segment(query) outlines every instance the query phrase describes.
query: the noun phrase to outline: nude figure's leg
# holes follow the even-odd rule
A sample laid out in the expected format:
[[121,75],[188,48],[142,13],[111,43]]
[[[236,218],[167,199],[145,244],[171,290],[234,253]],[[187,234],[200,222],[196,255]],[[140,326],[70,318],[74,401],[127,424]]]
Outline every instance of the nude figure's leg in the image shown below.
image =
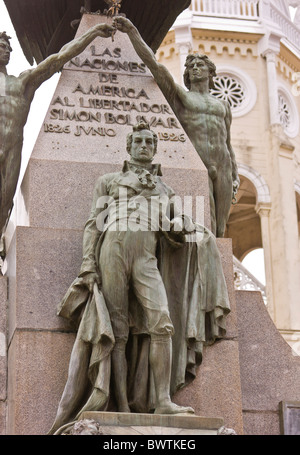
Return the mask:
[[229,216],[231,206],[232,198],[232,188],[231,167],[229,171],[225,169],[219,173],[217,178],[214,181],[214,193],[216,212],[216,237],[224,237],[226,226]]
[[69,366],[68,377],[62,397],[58,407],[58,409],[54,424],[52,426],[48,434],[53,434],[63,425],[69,422],[73,417],[71,414],[80,406],[82,399],[88,385],[88,369],[90,357],[90,345],[78,338],[76,338],[71,355]]
[[214,192],[214,182],[209,176],[209,195],[210,211],[211,225],[211,229],[210,229],[213,234],[216,235],[217,230],[216,213],[215,201]]

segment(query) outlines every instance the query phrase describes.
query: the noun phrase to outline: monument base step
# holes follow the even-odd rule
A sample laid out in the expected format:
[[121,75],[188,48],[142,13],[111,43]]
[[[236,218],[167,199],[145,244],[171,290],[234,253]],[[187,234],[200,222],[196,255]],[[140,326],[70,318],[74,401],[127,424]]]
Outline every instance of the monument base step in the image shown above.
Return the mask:
[[109,412],[84,412],[72,429],[72,434],[87,434],[120,435],[214,435],[221,434],[224,423],[223,418],[215,418],[192,415],[184,414],[169,415],[153,414],[131,413]]

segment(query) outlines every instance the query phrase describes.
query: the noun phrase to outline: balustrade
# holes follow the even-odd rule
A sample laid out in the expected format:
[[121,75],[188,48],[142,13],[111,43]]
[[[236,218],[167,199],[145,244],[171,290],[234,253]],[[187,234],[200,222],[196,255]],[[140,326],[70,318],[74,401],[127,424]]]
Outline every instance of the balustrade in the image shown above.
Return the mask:
[[233,257],[234,275],[234,279],[235,289],[239,290],[256,291],[260,291],[265,304],[267,304],[266,294],[266,290],[264,285],[245,268],[239,260],[235,256]]
[[300,32],[299,28],[295,26],[293,22],[287,17],[271,3],[270,6],[270,19],[278,25],[282,31],[285,37],[298,48],[300,48]]
[[258,6],[259,0],[192,0],[190,8],[194,13],[198,13],[202,15],[208,16],[231,17],[241,19],[252,19],[254,20],[258,18]]

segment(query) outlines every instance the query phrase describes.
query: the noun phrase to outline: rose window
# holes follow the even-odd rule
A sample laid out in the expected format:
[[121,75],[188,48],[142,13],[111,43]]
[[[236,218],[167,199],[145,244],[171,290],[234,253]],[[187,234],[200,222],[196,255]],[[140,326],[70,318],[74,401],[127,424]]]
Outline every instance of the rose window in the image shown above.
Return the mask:
[[291,116],[289,104],[285,97],[281,94],[279,94],[278,100],[279,108],[279,112],[280,122],[285,129],[288,129],[290,125],[291,121]]
[[211,90],[211,94],[222,100],[227,101],[230,105],[230,106],[233,111],[237,108],[244,102],[245,98],[245,91],[242,85],[236,78],[226,75],[222,75],[214,78],[215,88]]
[[292,138],[296,137],[299,133],[299,117],[298,108],[295,102],[295,98],[290,92],[289,88],[279,82],[278,85],[278,109],[279,121],[283,128],[285,133]]

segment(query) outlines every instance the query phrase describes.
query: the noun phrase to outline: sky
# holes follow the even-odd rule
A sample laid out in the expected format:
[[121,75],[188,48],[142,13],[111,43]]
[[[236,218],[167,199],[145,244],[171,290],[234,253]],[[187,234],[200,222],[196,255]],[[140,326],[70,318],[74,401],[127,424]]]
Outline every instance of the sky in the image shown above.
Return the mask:
[[[24,139],[20,180],[21,181],[32,150],[42,125],[49,105],[52,98],[59,79],[59,74],[55,74],[38,89],[33,100],[27,122],[24,131]],[[12,37],[11,41],[11,45],[13,49],[10,62],[7,68],[9,74],[17,76],[23,71],[27,69],[32,68],[24,56],[8,14],[3,0],[0,0],[0,31],[6,31],[7,34]],[[244,260],[243,264],[250,272],[260,280],[262,284],[265,284],[265,279],[263,255],[263,249],[252,251]],[[295,9],[291,8],[291,15],[294,17]]]

